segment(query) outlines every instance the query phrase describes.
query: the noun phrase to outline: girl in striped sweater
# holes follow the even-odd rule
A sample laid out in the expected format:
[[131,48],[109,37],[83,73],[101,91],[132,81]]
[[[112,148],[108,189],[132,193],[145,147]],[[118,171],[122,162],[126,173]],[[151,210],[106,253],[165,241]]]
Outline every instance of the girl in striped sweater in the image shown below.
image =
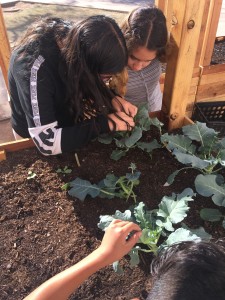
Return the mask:
[[122,25],[121,28],[125,38],[128,51],[128,66],[127,70],[128,74],[128,80],[126,83],[126,72],[117,79],[117,86],[123,86],[122,90],[118,87],[119,92],[125,97],[125,99],[136,105],[144,103],[148,103],[148,109],[151,117],[159,116],[162,104],[162,93],[161,93],[159,81],[161,73],[161,63],[166,61],[166,51],[168,43],[168,33],[166,25],[166,19],[162,11],[155,7],[146,6],[134,9],[128,16]]

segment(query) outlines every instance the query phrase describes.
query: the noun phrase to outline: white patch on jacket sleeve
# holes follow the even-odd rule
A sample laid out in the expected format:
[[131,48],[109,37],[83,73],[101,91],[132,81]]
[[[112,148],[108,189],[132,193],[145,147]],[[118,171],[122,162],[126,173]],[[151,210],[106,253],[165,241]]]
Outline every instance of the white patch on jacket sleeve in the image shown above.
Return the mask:
[[28,129],[31,137],[39,150],[43,155],[54,155],[62,153],[61,146],[61,138],[62,128],[56,128],[58,124],[58,122],[54,122],[49,124],[37,127],[33,127]]

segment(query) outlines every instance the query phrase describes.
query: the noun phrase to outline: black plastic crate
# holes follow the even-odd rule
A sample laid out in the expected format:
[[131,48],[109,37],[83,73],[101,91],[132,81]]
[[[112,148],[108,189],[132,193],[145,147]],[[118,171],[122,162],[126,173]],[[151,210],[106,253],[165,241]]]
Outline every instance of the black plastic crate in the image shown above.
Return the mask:
[[219,137],[225,136],[225,101],[219,101],[217,102],[200,102],[195,104],[193,113],[192,120],[201,122],[206,123],[207,126],[214,129],[215,131],[220,132]]

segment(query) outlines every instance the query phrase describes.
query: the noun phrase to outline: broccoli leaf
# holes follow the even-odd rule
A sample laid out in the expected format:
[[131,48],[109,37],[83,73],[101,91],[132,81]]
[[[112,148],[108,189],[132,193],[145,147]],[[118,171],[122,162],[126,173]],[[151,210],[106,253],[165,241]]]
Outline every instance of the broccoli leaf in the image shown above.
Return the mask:
[[195,124],[189,125],[182,127],[182,132],[183,130],[184,135],[188,136],[191,139],[200,142],[202,146],[206,146],[210,144],[209,143],[216,138],[218,134],[217,134],[215,130],[211,128],[208,128],[205,123],[202,123],[197,121]]
[[223,216],[223,215],[218,209],[204,208],[202,210],[201,208],[200,215],[203,220],[214,222],[220,221]]
[[172,224],[176,224],[182,221],[187,215],[186,213],[189,209],[188,205],[187,204],[188,201],[192,201],[194,200],[190,197],[192,196],[185,195],[183,192],[183,197],[178,200],[174,200],[170,198],[173,198],[171,197],[164,196],[162,200],[159,205],[159,209],[157,213],[157,217],[162,217],[156,221],[156,224],[160,227],[164,228],[168,231],[174,231]]
[[[215,204],[219,206],[225,206],[225,189],[223,185],[219,185],[217,179],[217,175],[211,175],[213,174],[205,175],[200,174],[196,177],[195,182],[195,186],[196,190],[199,194],[203,196],[208,197],[212,196],[212,199]],[[221,177],[219,177],[220,179],[221,181]]]
[[188,230],[183,228],[178,228],[178,229],[170,234],[167,239],[162,245],[163,247],[167,247],[179,242],[186,241],[193,241],[198,242],[202,239],[195,234],[192,234],[191,231]]
[[187,153],[194,154],[196,149],[197,148],[193,145],[192,144],[192,140],[182,135],[170,135],[167,133],[161,136],[161,142],[164,144],[166,144],[167,149],[172,150],[176,149],[180,151],[182,153]]
[[124,143],[127,148],[129,148],[133,147],[142,136],[142,132],[141,128],[137,127],[135,127],[131,133],[132,134],[128,137],[124,139]]
[[178,161],[186,165],[189,164],[191,164],[192,167],[195,167],[200,169],[204,169],[208,167],[211,163],[210,161],[202,160],[202,159],[198,157],[193,154],[192,155],[185,153],[180,152],[175,149],[173,152]]
[[113,152],[111,154],[110,158],[116,161],[120,159],[120,158],[125,156],[127,151],[128,150],[119,149],[115,149],[117,150],[113,150]]
[[143,142],[139,142],[137,143],[137,147],[149,153],[151,153],[153,150],[158,149],[162,147],[157,141],[157,140],[154,139],[153,141],[149,143]]
[[100,188],[96,185],[94,184],[92,185],[89,181],[78,178],[77,177],[74,181],[70,182],[70,186],[71,188],[68,192],[70,196],[76,197],[82,201],[86,198],[87,195],[89,195],[93,198],[97,197],[98,196],[100,192]]

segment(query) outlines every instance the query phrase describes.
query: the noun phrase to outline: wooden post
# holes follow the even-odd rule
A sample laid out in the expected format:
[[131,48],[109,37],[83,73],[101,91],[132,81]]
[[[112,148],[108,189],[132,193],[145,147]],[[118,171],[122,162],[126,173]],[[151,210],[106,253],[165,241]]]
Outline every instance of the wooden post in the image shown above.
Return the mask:
[[174,17],[178,23],[174,25],[171,32],[171,38],[174,45],[172,52],[167,64],[164,88],[163,103],[162,112],[163,122],[168,126],[168,130],[183,127],[189,91],[191,84],[192,77],[200,32],[205,3],[205,0],[182,0],[184,1],[177,0],[173,0],[173,11]]
[[203,44],[203,49],[200,64],[204,66],[206,66],[210,65],[214,47],[216,34],[218,26],[222,4],[222,0],[211,0],[210,2],[210,6],[208,14],[208,18],[206,28],[206,32],[207,30]]
[[7,76],[9,63],[10,55],[10,46],[4,21],[1,5],[0,6],[0,47],[0,67],[2,71],[3,76],[6,84],[7,90],[8,88],[8,78]]

